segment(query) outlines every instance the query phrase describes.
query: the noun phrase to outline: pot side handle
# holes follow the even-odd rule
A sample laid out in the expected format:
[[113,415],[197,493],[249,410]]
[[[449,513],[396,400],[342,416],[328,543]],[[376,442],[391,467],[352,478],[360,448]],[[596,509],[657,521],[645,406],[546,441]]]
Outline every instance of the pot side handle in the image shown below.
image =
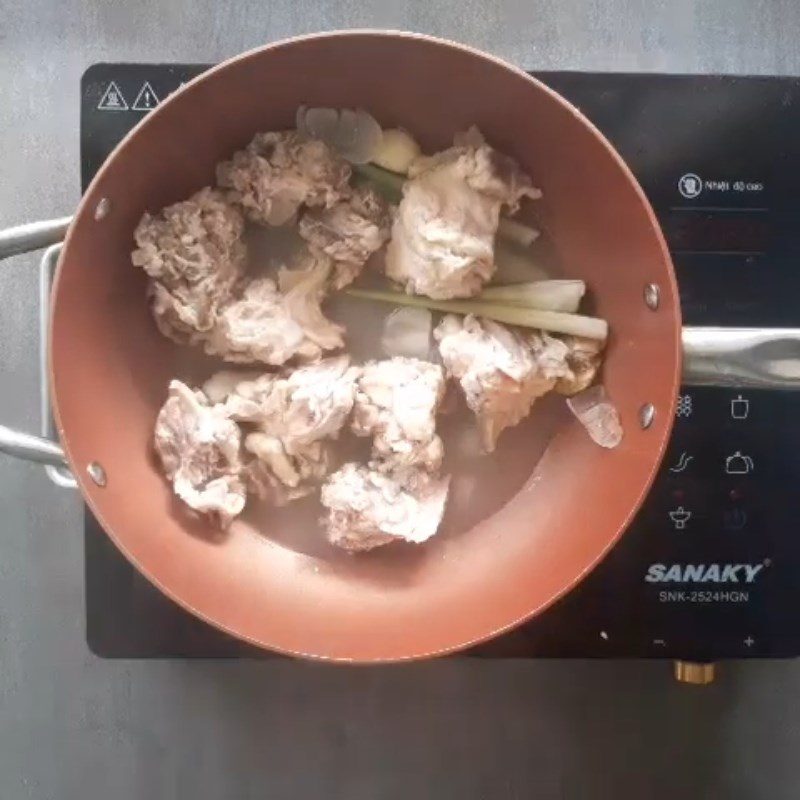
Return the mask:
[[63,241],[72,218],[68,216],[56,219],[34,222],[13,227],[0,231],[0,260],[16,255],[37,250]]
[[[49,469],[57,470],[60,480],[50,475],[60,485],[69,485],[71,479],[66,471],[66,461],[62,447],[54,439],[25,433],[0,424],[0,451],[14,457],[47,465]],[[0,260],[16,255],[36,250],[62,241],[71,221],[70,216],[57,219],[36,222],[0,230]],[[49,296],[49,278],[46,288],[41,283],[42,322],[40,336],[46,337],[46,321]],[[54,265],[61,247],[49,249],[41,264],[44,271],[45,261]],[[48,429],[49,405],[43,390],[42,412],[48,416],[43,418],[43,428]],[[41,350],[42,362],[46,362],[46,343],[43,337]]]
[[743,328],[685,327],[682,332],[683,352],[683,383],[688,386],[743,387],[780,390],[800,390],[800,328]]

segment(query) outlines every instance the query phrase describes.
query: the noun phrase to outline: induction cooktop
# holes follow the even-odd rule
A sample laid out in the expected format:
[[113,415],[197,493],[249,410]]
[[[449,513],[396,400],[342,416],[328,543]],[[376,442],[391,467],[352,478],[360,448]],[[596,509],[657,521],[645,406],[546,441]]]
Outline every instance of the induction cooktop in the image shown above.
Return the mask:
[[[478,657],[641,657],[704,661],[755,656],[785,657],[800,654],[800,393],[703,388],[681,389],[671,445],[652,491],[628,532],[603,562],[576,589],[530,623],[467,654]],[[686,324],[789,327],[800,325],[800,79],[790,78],[550,72],[537,75],[572,101],[605,133],[633,169],[658,214],[674,258]],[[129,565],[87,510],[85,529],[86,635],[91,651],[106,658],[270,657],[196,620],[163,596]],[[114,146],[147,113],[207,65],[103,63],[88,68],[81,82],[81,175],[83,190]]]

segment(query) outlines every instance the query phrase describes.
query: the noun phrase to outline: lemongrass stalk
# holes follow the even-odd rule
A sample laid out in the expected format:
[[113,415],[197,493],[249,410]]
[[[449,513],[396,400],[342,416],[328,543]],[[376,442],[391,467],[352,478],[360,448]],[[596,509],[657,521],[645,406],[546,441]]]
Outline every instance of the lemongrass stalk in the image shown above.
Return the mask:
[[476,299],[481,301],[499,303],[541,310],[571,313],[577,312],[586,287],[582,280],[545,280],[498,286],[487,286]]
[[426,297],[409,295],[397,292],[373,290],[351,289],[345,291],[352,297],[403,306],[419,307],[442,312],[483,317],[507,324],[604,341],[608,334],[608,326],[605,320],[562,312],[546,311],[477,300],[436,300]]

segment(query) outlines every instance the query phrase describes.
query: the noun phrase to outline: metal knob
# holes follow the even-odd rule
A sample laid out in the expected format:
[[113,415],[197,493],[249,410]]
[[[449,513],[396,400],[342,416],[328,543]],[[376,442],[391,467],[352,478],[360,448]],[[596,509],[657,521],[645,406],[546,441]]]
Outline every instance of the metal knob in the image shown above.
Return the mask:
[[674,673],[675,679],[679,682],[697,685],[708,685],[714,681],[715,673],[715,663],[702,663],[679,661],[674,661]]

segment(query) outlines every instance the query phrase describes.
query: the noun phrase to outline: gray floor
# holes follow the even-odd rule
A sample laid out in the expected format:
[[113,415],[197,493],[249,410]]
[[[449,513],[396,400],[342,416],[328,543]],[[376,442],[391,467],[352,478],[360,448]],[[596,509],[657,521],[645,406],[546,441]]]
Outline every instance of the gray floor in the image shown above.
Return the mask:
[[[80,503],[72,493],[52,487],[38,468],[2,460],[0,464],[0,795],[5,799],[264,798],[487,798],[794,798],[800,795],[799,663],[755,663],[725,666],[717,684],[704,690],[676,686],[663,663],[484,663],[455,660],[412,667],[354,671],[291,663],[108,663],[90,656],[84,643]],[[798,74],[800,7],[794,0],[557,0],[382,2],[283,0],[223,4],[182,0],[131,3],[0,0],[0,225],[70,212],[78,193],[78,80],[85,66],[99,60],[218,60],[259,43],[303,31],[366,26],[409,28],[464,40],[529,67]],[[2,265],[0,279],[0,421],[33,430],[37,427],[35,259],[23,256]]]

